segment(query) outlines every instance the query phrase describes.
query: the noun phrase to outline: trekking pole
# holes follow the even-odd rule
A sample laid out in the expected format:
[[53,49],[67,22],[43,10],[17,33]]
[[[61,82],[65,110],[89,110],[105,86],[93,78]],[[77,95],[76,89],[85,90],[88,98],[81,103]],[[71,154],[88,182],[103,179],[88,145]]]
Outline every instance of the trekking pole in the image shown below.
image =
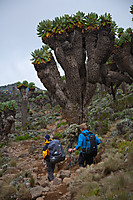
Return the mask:
[[71,175],[71,155],[72,151],[70,152],[69,153],[69,165],[70,177]]

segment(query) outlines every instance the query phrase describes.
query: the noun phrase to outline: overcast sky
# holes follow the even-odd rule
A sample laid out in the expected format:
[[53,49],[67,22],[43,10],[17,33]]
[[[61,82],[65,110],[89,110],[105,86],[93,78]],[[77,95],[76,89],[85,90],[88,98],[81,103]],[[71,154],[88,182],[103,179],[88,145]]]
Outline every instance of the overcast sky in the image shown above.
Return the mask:
[[30,60],[31,58],[31,52],[36,49],[41,48],[42,44],[41,38],[38,38],[36,28],[40,21],[48,19],[53,19],[58,16],[61,16],[65,14],[74,14],[78,11],[82,11],[85,13],[95,12],[99,15],[103,14],[106,12],[111,14],[113,19],[119,27],[123,27],[125,29],[129,27],[133,28],[132,16],[130,13],[130,7],[133,3],[133,0],[46,0],[0,0],[0,86],[6,85],[20,81],[26,80],[29,82],[35,82],[36,86],[44,90],[44,87],[37,76],[37,74]]

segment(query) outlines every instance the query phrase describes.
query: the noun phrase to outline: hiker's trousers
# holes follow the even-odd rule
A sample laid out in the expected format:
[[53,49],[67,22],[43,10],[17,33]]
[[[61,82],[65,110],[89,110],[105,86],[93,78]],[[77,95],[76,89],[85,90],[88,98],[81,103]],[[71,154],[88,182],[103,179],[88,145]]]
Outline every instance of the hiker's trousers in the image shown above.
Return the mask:
[[46,160],[46,167],[48,174],[48,180],[51,181],[54,179],[54,174],[55,164],[50,163],[50,161],[48,160]]
[[89,156],[84,153],[80,152],[78,160],[79,166],[84,167],[87,165],[91,165],[93,162],[93,156],[91,153]]

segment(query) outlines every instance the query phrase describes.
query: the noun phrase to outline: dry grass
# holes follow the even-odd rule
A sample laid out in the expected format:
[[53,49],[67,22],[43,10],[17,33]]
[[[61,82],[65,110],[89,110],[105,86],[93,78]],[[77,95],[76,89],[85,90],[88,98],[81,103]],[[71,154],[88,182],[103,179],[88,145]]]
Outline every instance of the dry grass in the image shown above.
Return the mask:
[[115,154],[114,157],[112,154],[112,156],[107,158],[104,163],[103,175],[107,176],[108,175],[112,173],[110,172],[114,172],[121,169],[123,166],[123,160],[121,158],[121,154],[117,154],[119,153]]
[[[130,199],[129,196],[131,189],[132,191],[133,179],[133,175],[130,174],[123,171],[122,171],[119,173],[110,175],[110,177],[107,177],[102,180],[103,187],[100,190],[100,194],[101,192],[102,196],[106,197],[107,200],[117,199],[118,200],[128,200]],[[131,193],[132,197],[131,200],[133,197],[133,193],[132,195]]]
[[28,189],[22,184],[21,183],[20,188],[18,195],[18,200],[31,200],[32,198],[32,197]]
[[0,200],[11,200],[9,199],[15,200],[16,198],[16,191],[15,187],[9,185],[5,183],[3,184],[1,184],[0,187]]
[[133,150],[129,152],[128,157],[128,163],[129,167],[133,167]]

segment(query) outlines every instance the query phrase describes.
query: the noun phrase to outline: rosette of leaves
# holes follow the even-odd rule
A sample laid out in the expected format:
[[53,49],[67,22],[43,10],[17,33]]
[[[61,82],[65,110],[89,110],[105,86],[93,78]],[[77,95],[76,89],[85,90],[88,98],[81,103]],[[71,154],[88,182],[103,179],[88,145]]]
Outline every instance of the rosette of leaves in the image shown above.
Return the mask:
[[36,97],[36,100],[39,101],[41,99],[40,95]]
[[24,87],[28,87],[28,83],[25,79],[22,83],[22,84]]
[[110,13],[105,13],[105,14],[100,16],[99,19],[100,24],[103,26],[108,25],[106,24],[111,24],[112,22],[112,15],[111,17]]
[[26,89],[28,87],[28,83],[25,79],[21,84],[21,82],[17,82],[17,87],[18,89],[22,87],[23,85]]
[[45,95],[43,95],[43,99],[47,99],[47,96]]
[[123,45],[121,44],[131,42],[131,37],[129,33],[127,32],[123,32],[119,40],[119,45]]
[[127,28],[125,32],[129,33],[127,34],[132,34],[133,33],[133,29],[130,27],[128,28]]
[[48,19],[49,20],[44,20],[40,22],[39,23],[37,26],[37,35],[40,37],[46,36],[48,34],[50,34],[48,33],[53,31],[53,21],[52,21]]
[[[130,10],[131,8],[130,13],[133,14],[133,5],[131,5],[130,8]],[[132,20],[133,22],[133,17]]]
[[22,84],[21,82],[17,82],[17,88],[19,88],[23,85]]
[[31,102],[34,102],[35,100],[35,98],[29,98],[30,103]]
[[28,86],[29,88],[29,90],[31,90],[35,89],[35,83],[34,82],[30,82]]
[[79,27],[80,28],[84,28],[85,26],[85,21],[86,21],[85,17],[85,13],[78,11],[74,16],[73,14],[72,20],[75,26]]
[[116,35],[117,33],[118,27],[115,21],[112,21],[111,26],[111,28],[114,34]]
[[34,64],[38,64],[42,63],[47,64],[45,63],[50,62],[51,58],[51,54],[52,56],[51,51],[52,51],[48,45],[43,45],[41,49],[38,49],[31,53],[32,57],[31,60],[33,65]]
[[121,38],[116,38],[115,41],[115,45],[113,46],[117,47],[123,45],[121,44],[125,44],[131,42],[131,37],[129,33],[125,31],[125,32],[122,33],[120,37]]
[[98,20],[98,15],[95,13],[91,12],[90,14],[88,13],[89,14],[85,16],[85,25],[87,29],[99,27],[100,25],[99,18]]
[[61,17],[56,17],[53,21],[53,33],[57,34],[61,34],[65,32],[66,32],[66,31],[70,25],[70,27],[72,26],[69,24],[73,24],[73,22],[71,16],[67,15],[65,15]]
[[119,36],[119,39],[122,34],[124,30],[125,29],[121,27],[117,29],[119,30],[117,32],[118,34],[118,38]]
[[13,110],[11,111],[16,111],[17,109],[17,104],[15,100],[11,100],[11,101],[4,102],[3,105],[3,109],[2,107],[3,111]]

